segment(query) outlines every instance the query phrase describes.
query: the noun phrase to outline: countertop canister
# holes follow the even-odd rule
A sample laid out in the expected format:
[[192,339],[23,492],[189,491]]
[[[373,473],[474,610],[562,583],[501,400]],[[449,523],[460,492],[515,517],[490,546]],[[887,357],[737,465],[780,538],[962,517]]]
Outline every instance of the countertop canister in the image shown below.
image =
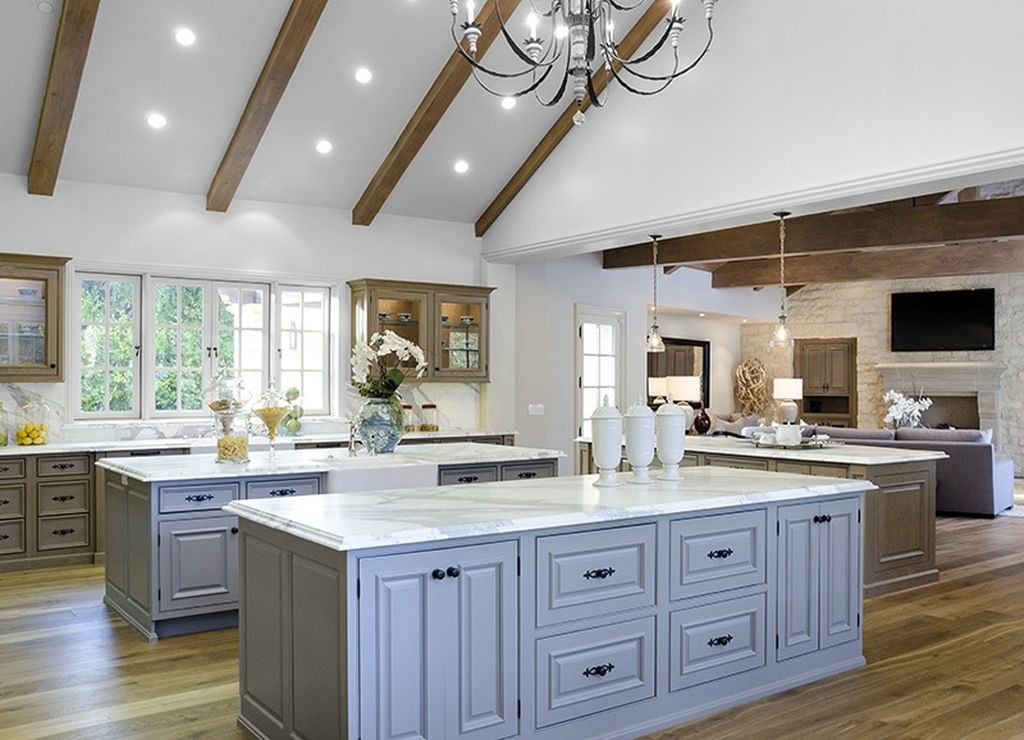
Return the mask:
[[642,398],[638,398],[635,404],[629,408],[623,419],[625,435],[626,457],[633,469],[632,483],[641,484],[648,484],[652,482],[649,469],[654,457],[655,441],[655,416],[651,409],[644,403]]
[[622,453],[623,417],[616,407],[610,404],[607,394],[603,400],[603,405],[596,410],[591,417],[592,431],[592,443],[591,447],[593,459],[600,475],[594,485],[600,487],[613,487],[621,485],[615,473],[621,461]]

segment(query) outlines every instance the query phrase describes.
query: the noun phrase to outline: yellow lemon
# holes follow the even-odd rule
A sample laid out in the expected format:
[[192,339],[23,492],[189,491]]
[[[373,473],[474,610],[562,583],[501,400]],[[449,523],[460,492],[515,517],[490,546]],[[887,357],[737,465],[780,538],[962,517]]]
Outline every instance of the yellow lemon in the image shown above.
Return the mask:
[[36,429],[32,429],[28,434],[29,438],[35,439],[39,437],[40,436],[40,432]]
[[19,440],[23,439],[26,435],[24,431],[24,430],[20,428],[16,430],[16,435]]
[[24,427],[26,433],[31,433],[36,428],[35,424],[31,423],[26,423]]
[[32,444],[36,445],[40,445],[45,443],[45,438],[41,437],[36,437],[32,439]]

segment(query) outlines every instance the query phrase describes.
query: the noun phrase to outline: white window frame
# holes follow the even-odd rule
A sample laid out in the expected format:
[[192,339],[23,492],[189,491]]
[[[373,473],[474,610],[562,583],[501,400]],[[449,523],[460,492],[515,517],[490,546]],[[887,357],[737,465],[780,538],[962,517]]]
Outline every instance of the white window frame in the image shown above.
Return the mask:
[[611,325],[615,333],[615,393],[616,401],[621,407],[625,385],[626,360],[625,356],[626,338],[626,311],[622,309],[582,304],[574,304],[574,369],[575,373],[574,404],[574,423],[575,437],[583,434],[583,391],[582,386],[583,364],[583,324],[588,323]]
[[[296,291],[301,293],[320,292],[323,298],[323,341],[323,351],[321,362],[323,376],[321,394],[324,406],[320,407],[308,406],[307,395],[303,387],[303,410],[306,415],[325,415],[330,412],[332,399],[330,391],[333,374],[331,361],[332,351],[335,345],[332,328],[332,292],[330,287],[279,283],[274,286],[274,296],[276,303],[274,314],[276,323],[274,361],[274,375],[281,385],[281,391],[285,390],[285,385],[282,379],[282,351],[281,346],[285,331],[293,331],[283,325],[283,303],[281,296],[284,291]],[[299,327],[300,334],[309,331]],[[305,373],[302,368],[299,373]]]

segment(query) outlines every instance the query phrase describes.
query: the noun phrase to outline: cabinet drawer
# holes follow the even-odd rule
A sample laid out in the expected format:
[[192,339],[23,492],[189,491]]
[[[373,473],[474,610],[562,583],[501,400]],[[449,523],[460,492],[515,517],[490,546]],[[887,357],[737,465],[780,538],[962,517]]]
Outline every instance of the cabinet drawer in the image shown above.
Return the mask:
[[768,471],[768,460],[748,459],[733,457],[724,457],[713,455],[706,455],[706,465],[736,469],[743,469],[764,471]]
[[88,546],[90,541],[89,532],[89,514],[78,514],[41,518],[37,520],[38,547],[39,551],[83,547]]
[[597,531],[537,538],[537,622],[540,626],[622,610],[653,605],[655,600],[654,569],[656,525],[648,524]]
[[756,510],[671,521],[670,530],[670,598],[674,600],[746,586],[765,583],[766,574],[766,510]]
[[83,513],[89,511],[90,481],[75,481],[73,482],[61,482],[39,483],[37,487],[37,509],[40,516],[53,514],[70,513]]
[[493,482],[499,480],[498,466],[489,466],[442,467],[439,471],[439,485],[453,485],[483,482]]
[[14,520],[12,521],[0,521],[0,555],[19,553],[25,552],[24,520]]
[[318,494],[320,492],[319,477],[307,477],[305,478],[286,478],[270,481],[255,481],[246,483],[246,498],[250,499],[267,498],[273,498],[293,496]]
[[24,458],[12,458],[0,457],[0,479],[13,479],[24,478],[26,473],[26,462]]
[[754,595],[678,611],[670,614],[670,690],[674,691],[765,665],[765,594]]
[[162,486],[159,490],[159,509],[161,513],[168,513],[189,511],[212,510],[219,509],[239,497],[240,487],[239,483],[219,483],[217,484],[186,486]]
[[25,484],[9,484],[0,486],[0,519],[23,517],[25,512]]
[[73,475],[88,475],[90,472],[89,455],[69,455],[67,456],[43,456],[36,459],[37,469],[37,476],[42,477]]
[[536,646],[537,726],[542,727],[649,698],[654,696],[654,660],[655,620],[654,616],[538,640]]
[[556,477],[557,472],[557,464],[553,461],[542,461],[536,462],[508,464],[502,466],[501,471],[501,481]]

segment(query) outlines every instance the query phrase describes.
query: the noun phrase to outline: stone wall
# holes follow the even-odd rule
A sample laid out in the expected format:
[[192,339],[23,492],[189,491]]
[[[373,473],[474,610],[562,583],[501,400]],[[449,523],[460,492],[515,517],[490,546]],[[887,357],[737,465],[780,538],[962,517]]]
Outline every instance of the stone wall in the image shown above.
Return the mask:
[[[1001,382],[1001,412],[998,433],[1001,453],[1014,457],[1016,470],[1024,476],[1024,330],[1024,273],[948,278],[855,282],[806,286],[789,298],[789,320],[796,338],[856,337],[858,341],[857,371],[858,377],[858,427],[881,427],[884,415],[882,378],[874,368],[878,363],[897,362],[958,361],[1003,362],[1007,367]],[[984,287],[995,288],[995,351],[923,352],[889,352],[889,295],[894,292],[950,290]],[[771,350],[768,345],[772,324],[747,324],[741,330],[741,352],[743,358],[756,357],[763,360],[772,378],[792,376],[792,351]]]

